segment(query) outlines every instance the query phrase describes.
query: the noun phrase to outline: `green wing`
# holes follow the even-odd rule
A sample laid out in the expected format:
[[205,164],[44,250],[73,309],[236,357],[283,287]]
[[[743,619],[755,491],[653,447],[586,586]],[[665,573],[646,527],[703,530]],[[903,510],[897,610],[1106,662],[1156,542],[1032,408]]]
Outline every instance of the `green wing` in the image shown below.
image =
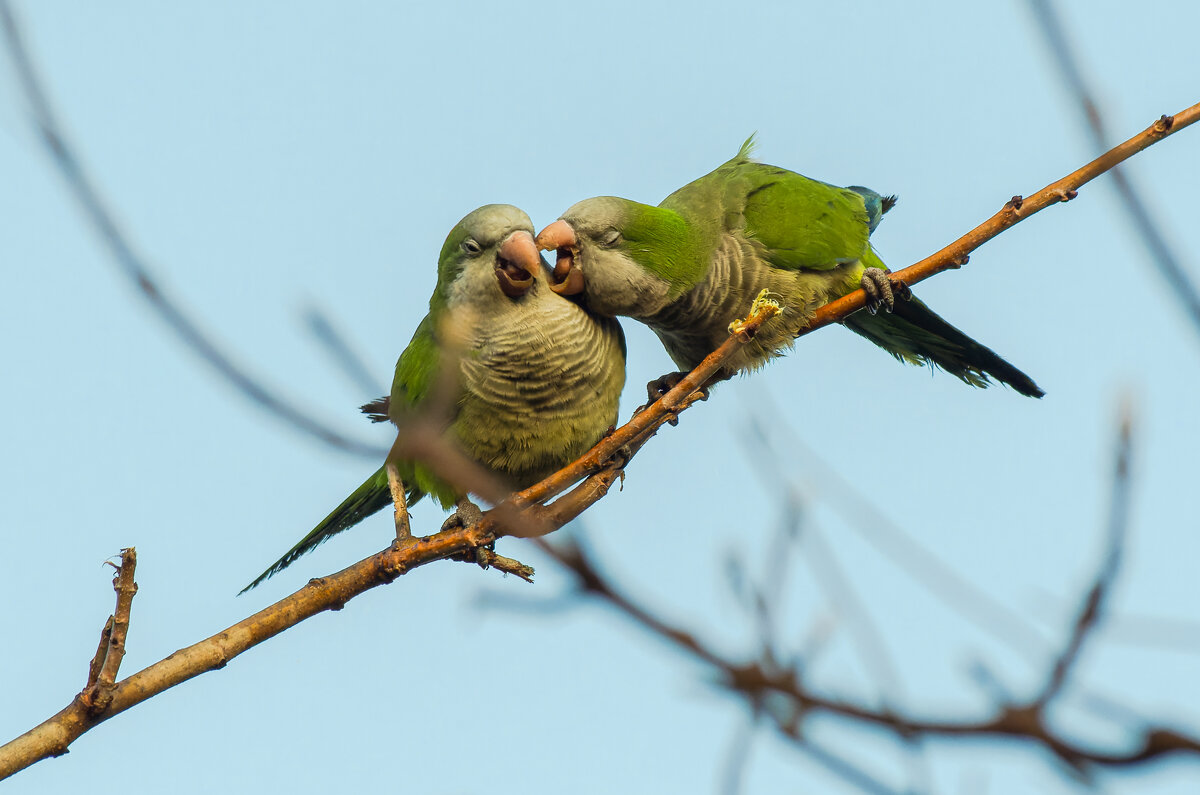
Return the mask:
[[[390,399],[389,415],[392,419],[400,421],[421,407],[429,395],[439,374],[441,352],[436,337],[436,316],[440,314],[432,310],[419,325],[411,341],[398,359]],[[398,474],[407,487],[407,498],[410,505],[418,501],[426,494],[430,494],[445,508],[452,506],[459,495],[454,488],[437,477],[424,465],[404,460],[397,462]],[[457,410],[457,402],[444,413],[452,416]]]
[[781,168],[750,162],[737,165],[733,177],[737,182],[737,192],[745,198],[742,210],[747,235],[761,243],[768,250],[768,258],[773,266],[790,270],[825,270],[860,259],[867,252],[870,222],[863,196],[851,190],[833,186]]
[[440,358],[440,352],[435,336],[435,324],[431,314],[426,315],[417,328],[410,342],[397,360],[391,394],[391,417],[397,418],[418,408],[426,397],[436,376]]
[[786,169],[756,162],[750,156],[754,141],[750,138],[736,157],[668,197],[661,206],[675,209],[686,217],[707,221],[706,226],[721,227],[710,232],[740,231],[764,245],[771,266],[791,270],[825,270],[860,259],[867,251],[871,222],[864,196],[857,192],[808,178]]

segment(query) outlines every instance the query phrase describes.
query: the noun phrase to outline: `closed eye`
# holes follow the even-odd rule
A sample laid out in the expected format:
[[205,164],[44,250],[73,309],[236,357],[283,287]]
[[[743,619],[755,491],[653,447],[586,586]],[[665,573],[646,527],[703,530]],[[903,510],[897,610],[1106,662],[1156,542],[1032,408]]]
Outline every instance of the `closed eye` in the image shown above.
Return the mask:
[[598,241],[600,245],[607,248],[611,248],[616,246],[623,242],[624,238],[618,230],[614,229],[609,229]]
[[468,255],[475,256],[481,253],[482,249],[480,245],[475,240],[468,238],[462,242],[462,248]]

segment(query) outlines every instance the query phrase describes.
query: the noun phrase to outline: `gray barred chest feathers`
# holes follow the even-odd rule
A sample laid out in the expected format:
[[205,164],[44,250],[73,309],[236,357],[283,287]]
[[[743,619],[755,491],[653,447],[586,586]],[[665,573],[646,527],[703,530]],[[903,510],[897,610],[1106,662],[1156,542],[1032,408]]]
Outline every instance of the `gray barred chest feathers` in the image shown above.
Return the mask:
[[624,383],[624,360],[617,321],[593,319],[572,303],[557,296],[546,296],[544,312],[515,314],[479,335],[460,362],[464,393],[453,428],[461,446],[471,456],[489,468],[508,475],[518,488],[533,484],[586,452],[617,420],[619,394]]

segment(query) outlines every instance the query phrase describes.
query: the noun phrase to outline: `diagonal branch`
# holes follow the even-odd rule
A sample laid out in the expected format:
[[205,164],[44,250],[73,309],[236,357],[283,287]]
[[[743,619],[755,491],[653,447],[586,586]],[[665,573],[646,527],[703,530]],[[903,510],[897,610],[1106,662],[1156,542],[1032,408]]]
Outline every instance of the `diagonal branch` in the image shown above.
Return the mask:
[[[341,609],[350,599],[427,564],[446,559],[470,560],[527,577],[533,572],[516,561],[490,553],[489,546],[505,535],[542,536],[565,524],[603,496],[622,473],[631,456],[663,425],[694,403],[687,391],[696,389],[743,345],[777,309],[767,304],[751,315],[734,335],[676,387],[583,457],[575,470],[590,473],[590,477],[546,507],[533,503],[536,494],[560,493],[579,478],[572,478],[556,490],[544,488],[547,481],[501,502],[474,525],[442,531],[429,536],[397,540],[393,546],[328,577],[314,579],[298,591],[221,632],[177,652],[113,685],[102,709],[90,708],[81,693],[66,709],[0,748],[0,778],[6,777],[46,757],[65,754],[71,743],[89,729],[165,690],[204,673],[224,667],[233,658],[294,625],[321,612]],[[439,437],[428,438],[410,427],[405,451],[421,453],[438,474],[450,473],[461,455]],[[601,459],[595,453],[616,437],[624,440]],[[468,479],[480,473],[467,471]]]

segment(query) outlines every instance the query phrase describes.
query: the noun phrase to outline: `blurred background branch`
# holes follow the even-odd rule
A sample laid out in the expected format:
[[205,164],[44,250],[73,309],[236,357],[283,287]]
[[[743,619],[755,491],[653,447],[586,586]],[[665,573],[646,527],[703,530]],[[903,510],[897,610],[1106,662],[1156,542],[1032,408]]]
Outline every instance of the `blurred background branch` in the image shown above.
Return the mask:
[[[1167,241],[1154,216],[1124,168],[1115,165],[1110,172],[1110,178],[1131,223],[1147,249],[1151,261],[1166,284],[1169,294],[1179,303],[1200,340],[1200,294],[1184,266]],[[1096,152],[1103,152],[1111,146],[1110,138],[1099,103],[1084,76],[1083,68],[1053,0],[1029,0],[1036,22],[1062,79],[1077,103]]]
[[[1086,644],[1097,642],[1119,565],[1128,523],[1132,430],[1127,409],[1119,420],[1105,553],[1058,653],[1050,661],[1045,683],[1032,698],[1008,697],[1012,700],[993,704],[984,718],[955,715],[932,717],[928,707],[909,711],[891,699],[903,697],[898,674],[892,671],[866,611],[822,543],[813,544],[812,528],[805,529],[812,571],[820,579],[857,642],[868,670],[876,669],[875,678],[883,693],[878,707],[826,693],[806,681],[807,661],[779,643],[763,623],[753,649],[730,655],[720,652],[697,632],[661,615],[629,594],[604,568],[592,551],[578,540],[554,543],[538,541],[540,548],[573,575],[575,591],[581,600],[598,600],[624,618],[710,670],[714,687],[734,693],[751,715],[769,717],[779,735],[811,751],[808,724],[819,715],[833,715],[865,729],[883,728],[917,749],[925,738],[1009,738],[1046,749],[1090,780],[1095,768],[1134,768],[1176,753],[1200,758],[1200,738],[1168,726],[1131,720],[1124,728],[1131,740],[1109,748],[1085,742],[1057,729],[1051,716]],[[932,791],[928,773],[917,766],[905,788],[881,783],[865,758],[852,761],[839,754],[836,763],[822,755],[825,765],[866,792]],[[992,690],[996,697],[1019,690],[996,682]],[[777,586],[766,582],[758,592],[777,592]],[[1108,709],[1110,718],[1117,720],[1120,708]],[[792,532],[799,532],[798,514],[789,513],[797,526]],[[781,667],[782,660],[795,660],[793,665]],[[768,603],[766,613],[779,607]]]
[[157,317],[195,354],[248,400],[293,429],[338,450],[377,459],[387,451],[378,445],[350,438],[301,408],[264,383],[217,343],[168,291],[121,227],[108,203],[88,173],[53,109],[42,79],[26,46],[19,22],[9,0],[0,0],[0,21],[9,53],[33,122],[50,158],[85,217],[100,237],[120,271],[154,311]]

